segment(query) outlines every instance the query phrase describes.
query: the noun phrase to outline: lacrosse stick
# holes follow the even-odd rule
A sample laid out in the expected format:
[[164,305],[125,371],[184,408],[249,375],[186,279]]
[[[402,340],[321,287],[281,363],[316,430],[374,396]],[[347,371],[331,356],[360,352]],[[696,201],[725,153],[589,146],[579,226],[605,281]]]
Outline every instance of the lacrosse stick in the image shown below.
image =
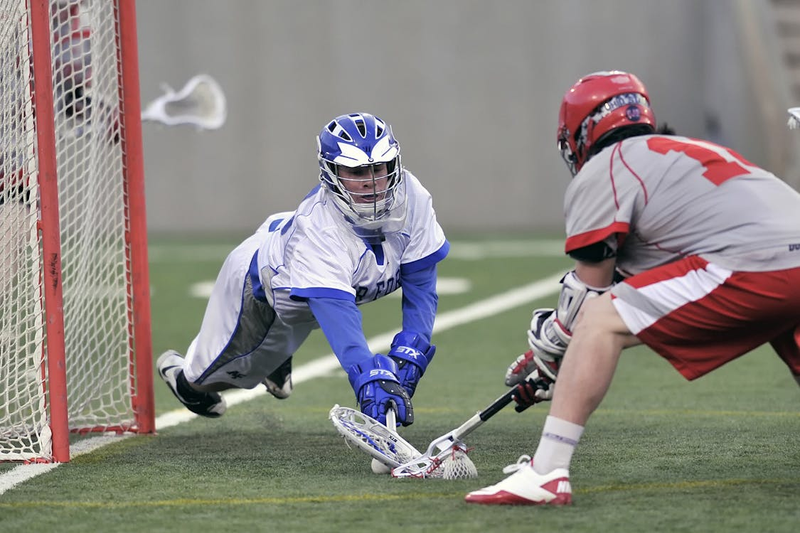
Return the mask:
[[225,122],[227,114],[226,105],[226,99],[223,91],[215,79],[207,75],[197,75],[190,79],[178,93],[165,84],[161,86],[165,93],[148,104],[141,114],[142,121],[148,121],[157,122],[168,126],[183,125],[192,125],[200,129],[210,130],[220,128]]
[[416,448],[396,433],[374,419],[352,408],[342,407],[337,404],[330,410],[329,417],[337,430],[345,439],[346,443],[354,445],[380,462],[393,468],[422,455]]
[[[392,466],[386,464],[378,459],[373,457],[371,464],[371,468],[373,473],[381,475],[390,474],[392,469]],[[393,433],[397,434],[396,425],[396,417],[395,410],[391,407],[387,410],[386,417],[386,427]]]
[[479,412],[457,428],[431,442],[425,453],[411,460],[396,467],[392,470],[392,475],[399,478],[408,477],[422,478],[430,477],[439,470],[444,469],[442,476],[451,479],[477,477],[477,471],[466,455],[466,447],[461,439],[471,433],[489,419],[513,401],[513,396],[517,391],[517,387],[513,387],[483,410]]
[[788,110],[790,117],[788,121],[788,125],[790,129],[796,129],[800,128],[800,107],[796,107],[790,108]]
[[[383,473],[388,468],[387,474],[393,469],[423,456],[417,449],[396,433],[374,419],[354,409],[335,405],[330,412],[329,416],[337,430],[344,438],[349,447],[352,444],[373,457],[373,473]],[[449,454],[443,454],[427,471],[412,477],[453,479],[471,478],[477,476],[477,470],[472,462],[467,456],[465,446],[459,442],[448,448]],[[387,414],[387,422],[391,422],[393,414]],[[379,472],[375,462],[384,467]],[[397,477],[411,477],[413,476],[393,476]]]

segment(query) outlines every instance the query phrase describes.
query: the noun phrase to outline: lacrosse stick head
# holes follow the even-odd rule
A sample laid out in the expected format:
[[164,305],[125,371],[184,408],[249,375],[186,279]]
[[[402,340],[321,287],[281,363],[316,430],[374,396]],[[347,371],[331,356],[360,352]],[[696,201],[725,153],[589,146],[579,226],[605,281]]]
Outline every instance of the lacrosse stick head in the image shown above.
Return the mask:
[[180,91],[176,92],[167,87],[165,93],[150,103],[142,113],[142,120],[157,122],[168,126],[181,125],[191,125],[204,130],[218,129],[225,123],[227,115],[226,99],[223,91],[215,79],[207,75],[197,75],[189,80]]
[[794,107],[788,109],[789,116],[788,125],[789,129],[800,129],[800,107]]
[[349,446],[354,445],[358,448],[384,464],[393,468],[408,462],[422,454],[396,433],[374,419],[352,408],[342,407],[337,404],[330,410],[329,417],[334,426]]
[[431,450],[413,460],[393,468],[392,476],[398,478],[437,478],[450,480],[474,478],[478,476],[477,468],[467,454],[469,450],[463,441],[456,440],[450,440],[449,444],[443,440],[434,450],[440,450],[433,454]]

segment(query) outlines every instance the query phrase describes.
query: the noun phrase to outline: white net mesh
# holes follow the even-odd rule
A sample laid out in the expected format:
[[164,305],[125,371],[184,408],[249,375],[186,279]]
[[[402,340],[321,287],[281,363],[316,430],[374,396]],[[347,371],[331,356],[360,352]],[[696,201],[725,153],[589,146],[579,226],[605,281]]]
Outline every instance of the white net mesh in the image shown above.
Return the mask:
[[114,2],[107,0],[62,1],[52,2],[52,19],[58,21],[53,47],[56,134],[62,257],[65,342],[70,426],[74,428],[124,424],[130,420],[129,355],[131,345],[127,285],[125,200],[122,173],[122,151],[114,131],[119,98]]
[[476,478],[478,475],[477,469],[472,461],[467,455],[468,451],[463,445],[458,444],[454,444],[447,454],[435,461],[426,477],[439,478],[450,480]]
[[348,447],[352,445],[370,455],[382,463],[394,467],[411,460],[421,454],[413,446],[397,434],[370,417],[354,409],[342,407],[337,404],[331,409],[329,416],[334,426],[344,439]]
[[25,0],[0,0],[0,123],[2,143],[0,157],[0,367],[0,460],[46,459],[50,456],[46,407],[46,333],[43,322],[42,258],[37,224],[40,214],[33,103],[39,98],[52,98],[55,118],[65,344],[69,427],[72,431],[125,430],[135,427],[132,399],[136,394],[132,328],[132,307],[128,211],[118,117],[123,113],[116,0],[50,0],[50,23],[53,95],[36,94],[31,79],[30,26]]
[[38,193],[33,102],[30,95],[31,75],[28,14],[23,0],[3,0],[0,33],[0,161],[0,458],[10,454],[16,458],[29,458],[50,454],[50,443],[45,407],[43,345],[44,326],[40,296],[42,288],[39,273],[41,257],[37,234],[37,201]]

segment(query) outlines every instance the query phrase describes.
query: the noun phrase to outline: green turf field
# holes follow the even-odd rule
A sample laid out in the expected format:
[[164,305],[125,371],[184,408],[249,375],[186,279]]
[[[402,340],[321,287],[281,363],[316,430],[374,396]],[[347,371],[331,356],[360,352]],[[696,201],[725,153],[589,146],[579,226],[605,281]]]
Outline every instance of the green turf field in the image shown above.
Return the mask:
[[[472,480],[398,480],[371,474],[369,457],[345,446],[326,417],[334,403],[354,406],[354,396],[342,371],[297,384],[293,396],[284,402],[265,396],[234,406],[219,420],[198,419],[159,431],[158,436],[136,436],[102,448],[19,485],[0,496],[0,532],[26,531],[377,531],[706,532],[795,532],[800,525],[800,391],[781,361],[765,347],[693,383],[686,382],[671,366],[644,347],[625,352],[608,396],[587,427],[572,464],[573,506],[568,508],[486,507],[463,504],[464,493],[504,478],[501,469],[523,453],[532,454],[548,408],[544,404],[518,415],[509,407],[467,438],[480,478]],[[533,307],[554,305],[555,295],[435,334],[437,353],[414,398],[417,421],[401,433],[419,448],[457,426],[504,392],[503,375],[511,360],[526,349],[525,332]],[[202,318],[205,300],[188,295],[191,285],[213,279],[232,241],[159,240],[152,242],[151,263],[154,357],[169,347],[184,352]],[[440,295],[441,315],[568,269],[570,262],[560,256],[527,254],[524,244],[497,248],[502,257],[466,259],[467,253],[454,254],[440,265],[440,277],[468,279],[473,289],[465,293]],[[398,331],[400,299],[386,298],[362,308],[367,337]],[[316,331],[295,357],[295,368],[331,353],[323,336]],[[156,376],[155,390],[158,416],[182,407]],[[455,250],[465,251],[466,239],[452,238]],[[478,253],[488,241],[469,240]],[[0,474],[10,471],[14,465],[0,465]]]

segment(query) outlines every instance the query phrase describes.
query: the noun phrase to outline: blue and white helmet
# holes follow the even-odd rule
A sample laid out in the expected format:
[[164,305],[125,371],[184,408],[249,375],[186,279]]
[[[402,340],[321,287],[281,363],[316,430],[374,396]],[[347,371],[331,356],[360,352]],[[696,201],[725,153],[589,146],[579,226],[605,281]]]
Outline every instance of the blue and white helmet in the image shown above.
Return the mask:
[[323,127],[317,139],[321,183],[330,194],[334,204],[358,235],[365,237],[381,236],[401,230],[404,224],[406,215],[406,203],[404,172],[400,158],[400,147],[392,133],[391,127],[379,118],[367,113],[353,113],[339,116]]

